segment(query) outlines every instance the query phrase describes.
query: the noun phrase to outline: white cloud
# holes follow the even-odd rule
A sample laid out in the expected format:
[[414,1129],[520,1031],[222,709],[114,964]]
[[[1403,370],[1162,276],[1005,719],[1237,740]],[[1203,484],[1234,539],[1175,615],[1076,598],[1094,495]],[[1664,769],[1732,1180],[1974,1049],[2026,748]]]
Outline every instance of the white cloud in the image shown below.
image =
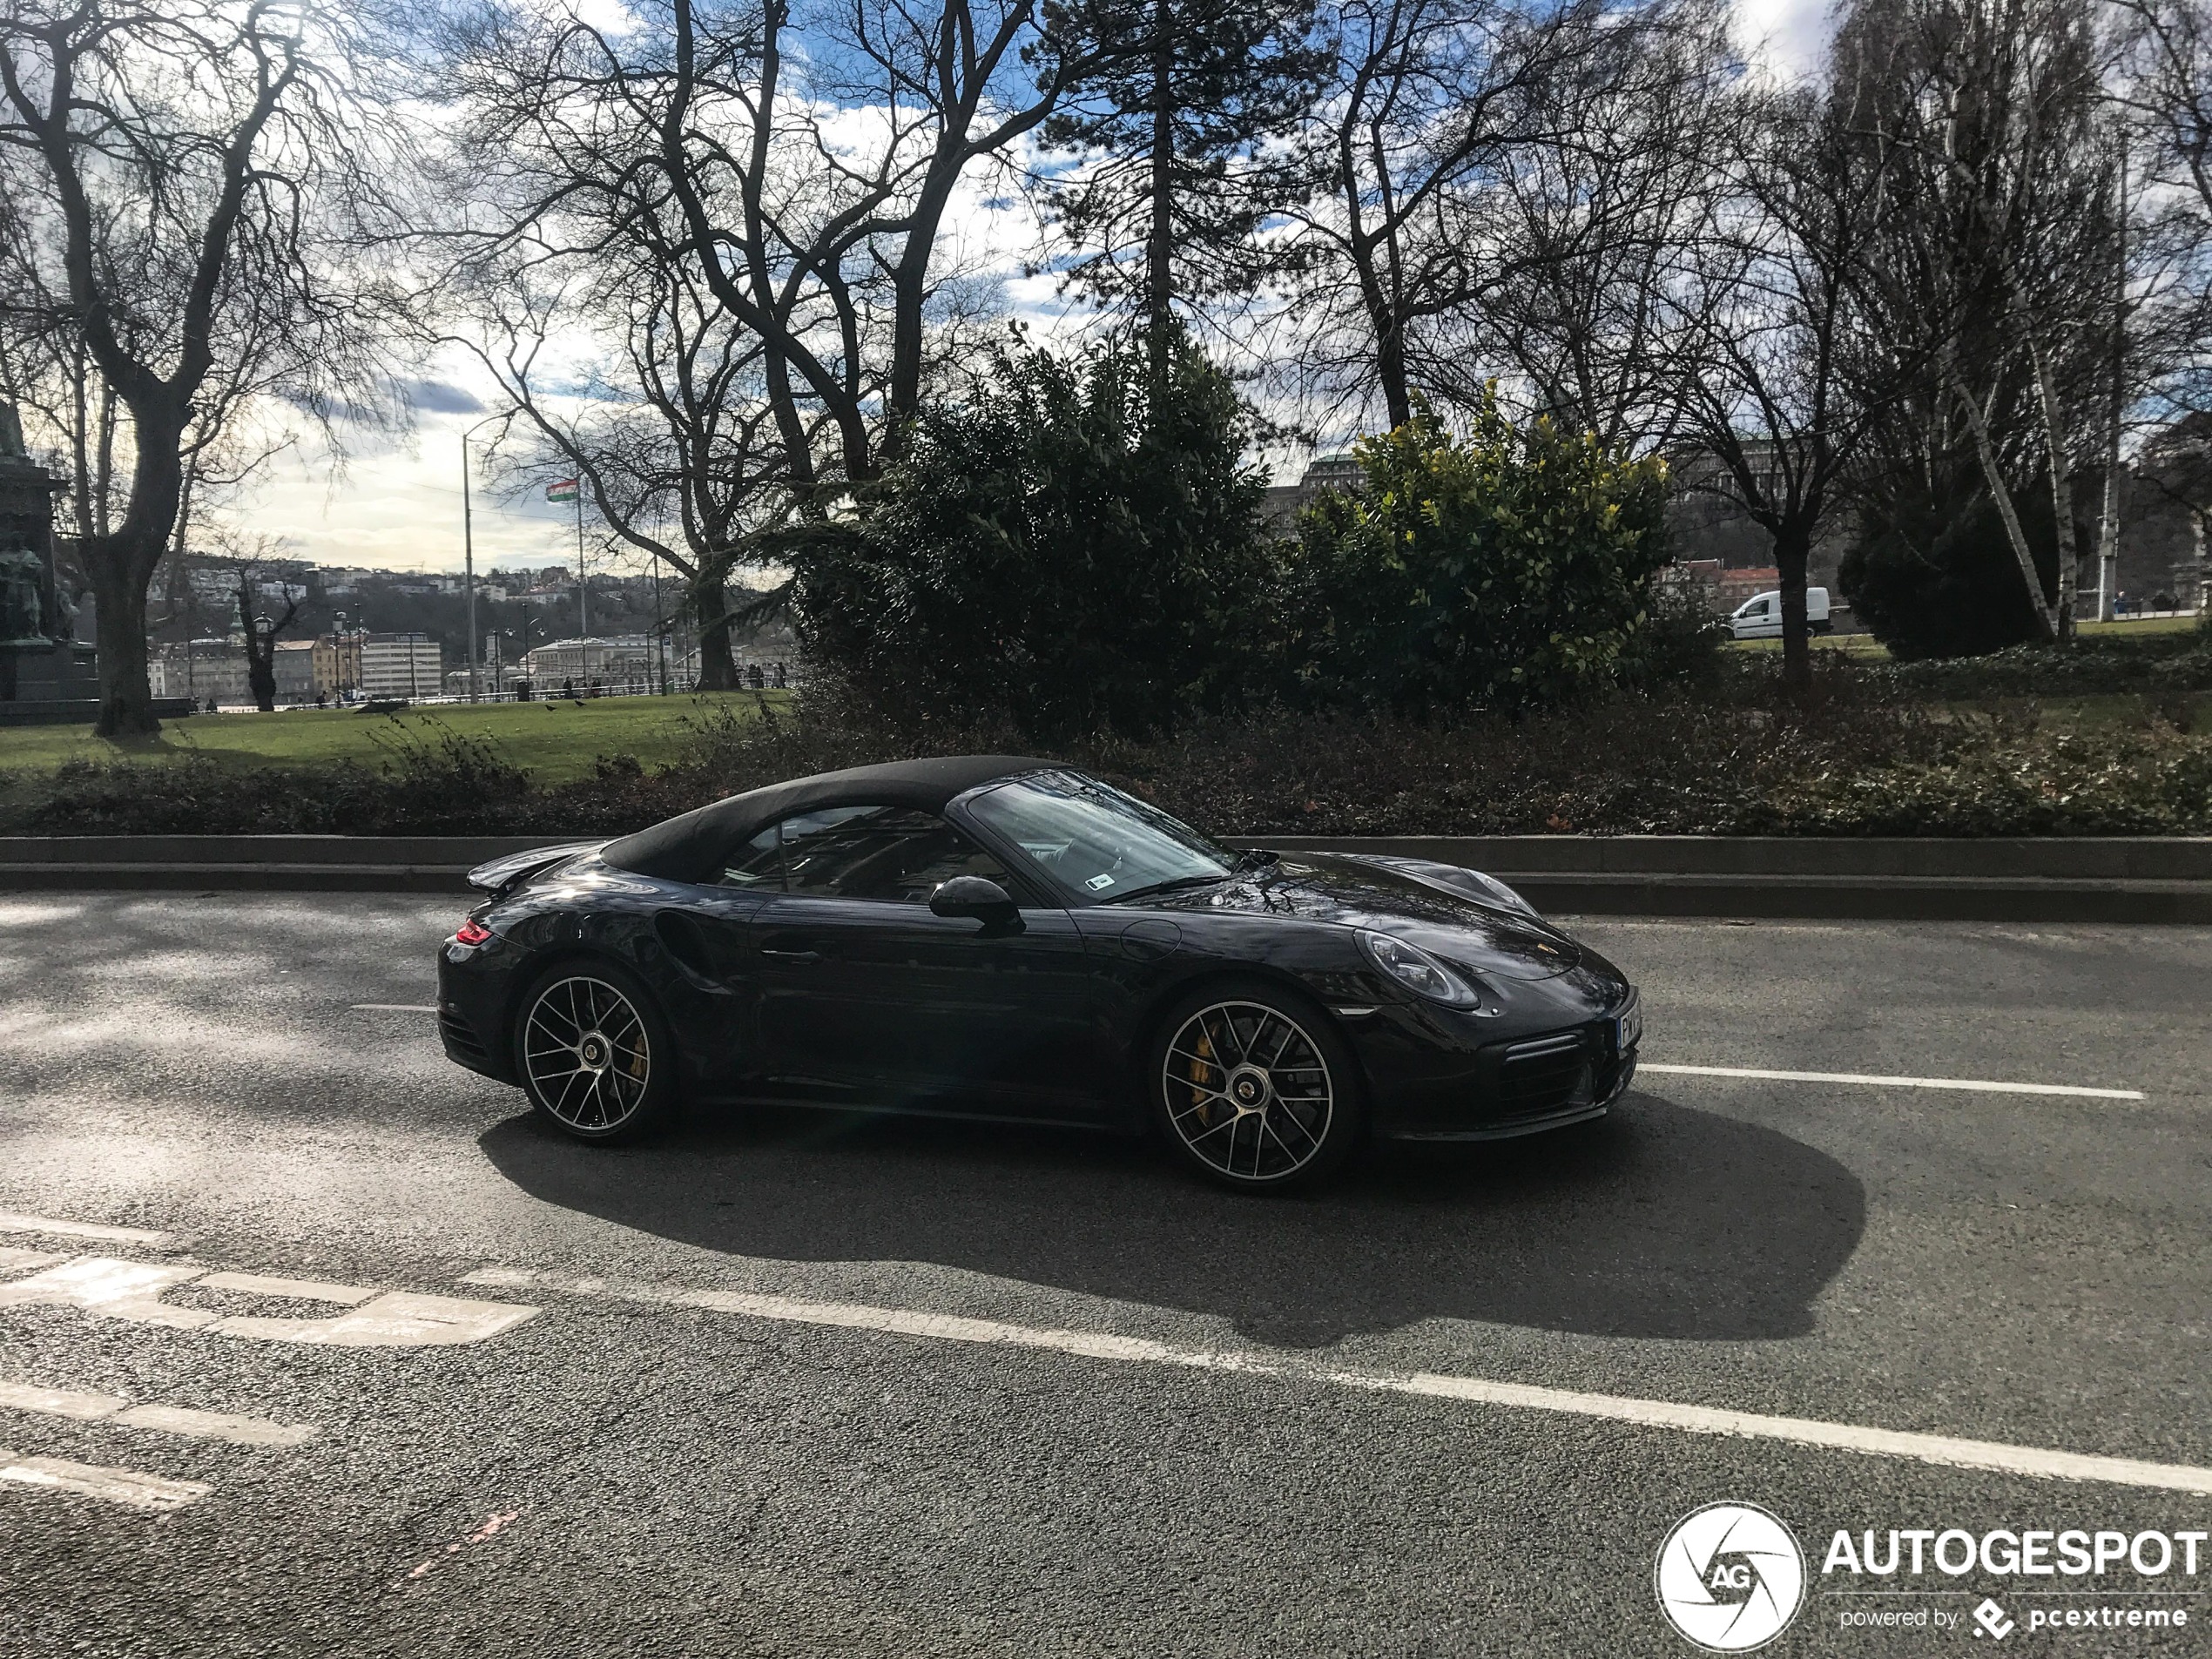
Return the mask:
[[1800,78],[1818,71],[1834,31],[1834,7],[1831,0],[1738,0],[1737,13],[1740,37],[1764,62],[1785,75]]

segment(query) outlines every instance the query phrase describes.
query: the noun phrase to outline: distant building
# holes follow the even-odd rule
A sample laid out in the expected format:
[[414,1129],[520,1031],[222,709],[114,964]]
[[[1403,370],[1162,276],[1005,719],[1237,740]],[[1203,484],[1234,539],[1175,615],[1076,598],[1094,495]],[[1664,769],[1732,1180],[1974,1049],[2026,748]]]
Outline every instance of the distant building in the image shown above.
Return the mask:
[[186,697],[203,705],[211,698],[219,705],[249,704],[253,701],[247,659],[244,646],[222,638],[207,637],[160,646],[149,661],[150,691],[156,698]]
[[424,632],[370,633],[360,644],[361,690],[367,698],[409,698],[439,695],[442,686],[442,653],[438,641]]
[[544,690],[571,683],[578,687],[651,682],[658,670],[658,652],[652,637],[643,635],[558,640],[529,651],[514,677],[526,678],[535,686]]
[[311,685],[314,693],[334,697],[361,685],[361,634],[349,632],[321,635],[311,641]]
[[1288,531],[1298,513],[1324,492],[1332,489],[1352,494],[1359,489],[1364,474],[1356,457],[1346,451],[1316,456],[1307,466],[1297,483],[1271,487],[1265,491],[1260,509],[1262,519],[1280,530]]
[[314,670],[316,641],[306,640],[280,640],[274,643],[272,663],[274,677],[274,691],[279,703],[312,702],[317,691]]

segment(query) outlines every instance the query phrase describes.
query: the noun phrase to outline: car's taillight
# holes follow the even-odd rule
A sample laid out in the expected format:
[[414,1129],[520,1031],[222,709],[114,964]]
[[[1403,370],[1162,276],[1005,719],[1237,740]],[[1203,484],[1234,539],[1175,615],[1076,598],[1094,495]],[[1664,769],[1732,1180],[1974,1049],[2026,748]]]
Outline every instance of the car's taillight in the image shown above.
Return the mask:
[[492,931],[474,919],[470,918],[463,921],[454,935],[455,943],[471,947],[482,944],[493,937]]

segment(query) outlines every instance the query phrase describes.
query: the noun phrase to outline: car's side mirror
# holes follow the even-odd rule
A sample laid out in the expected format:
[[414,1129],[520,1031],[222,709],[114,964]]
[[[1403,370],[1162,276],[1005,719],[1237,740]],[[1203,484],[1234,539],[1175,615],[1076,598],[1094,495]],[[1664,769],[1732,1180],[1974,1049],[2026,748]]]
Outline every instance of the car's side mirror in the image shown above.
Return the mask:
[[1009,931],[1021,926],[1017,903],[997,883],[979,876],[956,876],[939,884],[931,895],[929,907],[934,914],[944,917],[972,919],[982,922],[987,931]]

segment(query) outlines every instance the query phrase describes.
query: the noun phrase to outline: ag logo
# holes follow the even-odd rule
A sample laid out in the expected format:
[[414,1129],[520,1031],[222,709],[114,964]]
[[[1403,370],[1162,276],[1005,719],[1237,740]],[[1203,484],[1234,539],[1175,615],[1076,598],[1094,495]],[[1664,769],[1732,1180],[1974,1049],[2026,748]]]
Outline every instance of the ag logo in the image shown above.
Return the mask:
[[1654,1577],[1661,1609],[1679,1633],[1699,1648],[1719,1653],[1746,1652],[1763,1646],[1784,1631],[1799,1609],[1804,1595],[1805,1564],[1798,1544],[1786,1525],[1762,1507],[1734,1503],[1715,1503],[1694,1512],[1676,1525],[1661,1547]]

